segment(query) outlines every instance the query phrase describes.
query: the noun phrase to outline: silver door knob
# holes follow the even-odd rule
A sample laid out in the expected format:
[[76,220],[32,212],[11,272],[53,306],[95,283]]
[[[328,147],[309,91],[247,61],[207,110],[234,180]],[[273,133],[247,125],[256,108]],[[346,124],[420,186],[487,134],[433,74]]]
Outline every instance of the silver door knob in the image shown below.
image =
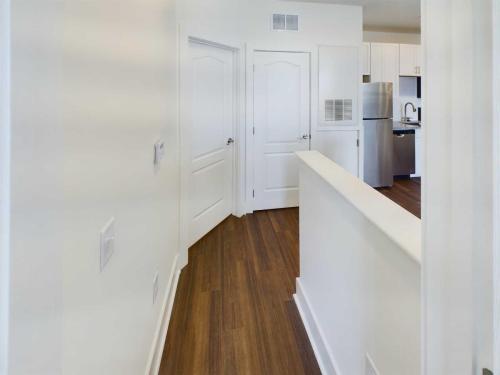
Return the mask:
[[302,137],[302,139],[306,140],[311,139],[311,135],[307,134],[304,134]]
[[230,145],[234,143],[234,139],[233,138],[229,138],[227,141],[227,145]]

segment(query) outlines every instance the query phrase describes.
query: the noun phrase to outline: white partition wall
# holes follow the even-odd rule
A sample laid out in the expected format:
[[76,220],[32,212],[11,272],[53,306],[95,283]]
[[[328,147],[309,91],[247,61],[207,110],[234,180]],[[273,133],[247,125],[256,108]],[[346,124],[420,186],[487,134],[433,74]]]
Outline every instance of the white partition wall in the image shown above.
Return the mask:
[[297,281],[297,293],[295,298],[322,371],[324,375],[354,375],[369,374],[392,375],[419,375],[421,370],[420,361],[420,299],[420,220],[362,182],[324,156],[314,151],[300,154],[300,277]]
[[493,81],[492,0],[423,0],[422,9],[425,81],[424,94],[424,153],[426,174],[423,180],[423,212],[424,250],[423,254],[424,338],[424,373],[428,375],[457,374],[479,374],[482,368],[493,368],[493,177],[498,167],[493,165],[493,147],[494,141],[492,86]]

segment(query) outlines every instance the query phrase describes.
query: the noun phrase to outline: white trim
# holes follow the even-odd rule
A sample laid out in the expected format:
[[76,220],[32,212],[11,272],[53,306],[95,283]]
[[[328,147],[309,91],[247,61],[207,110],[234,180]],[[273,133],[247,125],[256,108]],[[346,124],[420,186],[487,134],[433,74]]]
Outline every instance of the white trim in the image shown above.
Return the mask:
[[157,375],[159,372],[163,352],[166,339],[174,301],[175,299],[179,277],[181,272],[178,266],[179,255],[177,255],[174,260],[171,271],[164,298],[161,313],[158,322],[149,357],[145,375]]
[[494,216],[493,221],[494,251],[493,255],[494,263],[494,326],[494,343],[493,347],[494,359],[494,374],[500,374],[500,103],[500,20],[500,5],[498,1],[493,1],[492,8],[493,6],[493,44],[493,111],[493,151],[494,155],[493,166],[493,178],[494,184],[493,188],[494,200]]
[[294,295],[294,299],[308,336],[310,341],[321,371],[322,375],[342,375],[331,351],[325,339],[317,320],[316,316],[308,299],[299,277],[296,280],[296,292]]
[[179,25],[179,45],[178,49],[179,57],[179,109],[180,181],[180,268],[188,264],[188,250],[190,243],[189,234],[188,195],[187,197],[189,173],[189,161],[186,156],[189,141],[186,137],[186,130],[189,126],[189,113],[190,109],[186,104],[184,96],[186,89],[185,84],[190,64],[188,64],[190,43],[197,43],[231,51],[233,53],[235,82],[234,113],[233,133],[236,139],[233,155],[233,195],[232,214],[239,217],[245,213],[245,194],[243,193],[245,184],[245,171],[241,171],[241,167],[245,160],[245,139],[241,139],[240,135],[245,134],[245,99],[244,101],[245,91],[244,77],[245,71],[242,67],[244,63],[245,45],[233,45],[187,34]]
[[8,371],[9,314],[10,274],[10,173],[10,143],[11,139],[10,128],[10,48],[10,0],[0,0],[0,374],[6,375]]

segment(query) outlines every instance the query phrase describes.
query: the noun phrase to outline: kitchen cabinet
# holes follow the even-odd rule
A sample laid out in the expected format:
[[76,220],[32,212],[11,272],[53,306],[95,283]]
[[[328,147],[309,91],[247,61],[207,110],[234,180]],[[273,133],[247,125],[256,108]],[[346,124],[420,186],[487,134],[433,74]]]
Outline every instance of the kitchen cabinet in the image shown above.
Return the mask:
[[371,73],[371,45],[372,44],[364,42],[362,46],[361,52],[362,66],[362,75],[370,75]]
[[422,72],[422,60],[421,47],[420,45],[406,44],[400,44],[400,69],[399,74],[402,76],[421,76]]
[[400,119],[399,90],[399,78],[400,66],[399,61],[400,55],[399,48],[399,44],[377,43],[371,43],[371,82],[389,82],[393,83],[393,119]]
[[415,174],[411,176],[414,177],[421,177],[423,174],[423,148],[422,129],[416,129],[415,132]]
[[319,131],[313,139],[312,148],[320,152],[332,160],[346,170],[355,176],[360,176],[359,152],[360,148],[358,145],[359,137],[359,131],[355,130],[336,130],[334,131]]

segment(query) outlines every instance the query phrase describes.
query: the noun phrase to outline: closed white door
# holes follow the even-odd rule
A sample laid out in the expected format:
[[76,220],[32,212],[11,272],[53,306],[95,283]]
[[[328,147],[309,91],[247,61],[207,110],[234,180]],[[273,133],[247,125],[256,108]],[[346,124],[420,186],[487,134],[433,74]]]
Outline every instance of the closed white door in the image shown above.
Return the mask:
[[295,152],[310,149],[310,78],[309,55],[305,53],[265,52],[255,52],[254,92],[254,112],[255,132],[254,139],[255,159],[254,182],[254,210],[294,207],[298,205],[298,162]]
[[187,86],[188,109],[190,129],[186,130],[188,137],[189,160],[188,164],[189,172],[187,187],[188,192],[189,220],[189,240],[191,245],[197,241],[232,213],[233,195],[233,157],[234,89],[233,51],[202,44],[190,43],[190,63]]
[[321,137],[315,140],[314,148],[332,160],[340,166],[355,176],[359,176],[359,131],[355,130],[335,130],[333,131],[323,131]]

